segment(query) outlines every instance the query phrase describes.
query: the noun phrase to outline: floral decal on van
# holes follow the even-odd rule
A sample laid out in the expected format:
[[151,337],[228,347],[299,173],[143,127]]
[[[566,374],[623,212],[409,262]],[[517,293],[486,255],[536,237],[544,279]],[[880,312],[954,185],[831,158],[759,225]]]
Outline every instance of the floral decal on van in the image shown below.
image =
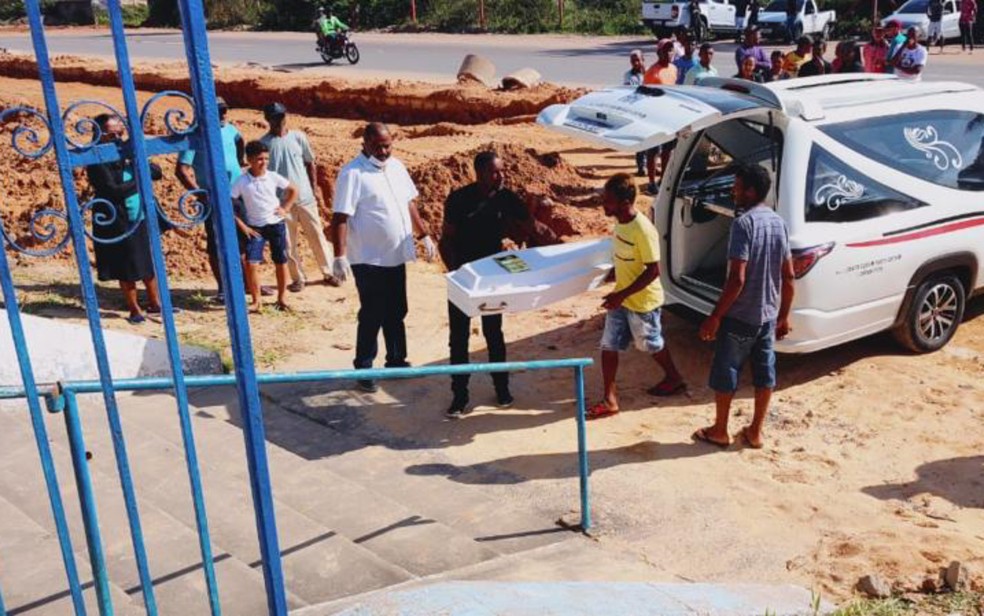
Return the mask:
[[805,217],[806,222],[845,223],[875,218],[926,206],[927,203],[904,194],[865,175],[819,146],[814,145],[811,152],[806,184]]
[[871,117],[858,120],[820,125],[819,130],[868,158],[899,172],[943,187],[972,192],[984,192],[984,114],[968,110],[937,109]]
[[861,183],[851,180],[844,175],[840,175],[832,182],[822,184],[815,190],[814,199],[815,203],[826,206],[831,211],[836,211],[844,204],[856,201],[862,197],[865,191],[864,187]]
[[931,160],[940,171],[946,171],[952,168],[958,170],[963,167],[964,162],[960,151],[950,142],[940,139],[937,129],[930,124],[926,128],[912,127],[903,128],[903,134],[909,146],[925,154],[926,158]]

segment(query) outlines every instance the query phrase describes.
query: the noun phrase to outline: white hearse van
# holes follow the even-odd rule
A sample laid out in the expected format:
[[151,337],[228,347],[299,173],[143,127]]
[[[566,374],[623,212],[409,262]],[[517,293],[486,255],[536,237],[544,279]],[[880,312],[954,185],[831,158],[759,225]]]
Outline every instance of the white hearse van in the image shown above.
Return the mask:
[[905,346],[920,353],[936,350],[948,342],[963,317],[966,299],[984,285],[980,268],[984,257],[984,96],[978,87],[959,83],[935,82],[907,83],[892,76],[856,74],[794,79],[766,85],[721,78],[703,80],[701,86],[614,88],[590,93],[570,104],[547,107],[538,117],[539,124],[608,148],[635,153],[676,139],[668,170],[653,204],[653,216],[662,238],[662,281],[669,302],[709,315],[726,278],[726,245],[733,216],[731,162],[751,162],[763,165],[773,173],[774,189],[767,202],[786,220],[798,278],[792,316],[793,333],[776,347],[784,352],[810,352],[890,329]]

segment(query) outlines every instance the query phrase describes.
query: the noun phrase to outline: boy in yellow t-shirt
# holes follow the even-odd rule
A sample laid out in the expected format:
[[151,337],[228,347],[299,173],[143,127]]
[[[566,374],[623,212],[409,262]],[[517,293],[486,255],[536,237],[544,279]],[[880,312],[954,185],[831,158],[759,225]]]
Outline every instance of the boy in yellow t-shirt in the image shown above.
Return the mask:
[[665,346],[661,331],[661,309],[664,299],[659,277],[659,234],[651,221],[635,209],[636,189],[630,175],[622,173],[609,178],[604,190],[604,212],[617,220],[613,241],[615,290],[604,298],[603,308],[608,310],[601,344],[604,387],[604,399],[588,410],[588,419],[595,419],[616,414],[619,410],[615,383],[619,360],[619,352],[625,351],[633,341],[639,350],[650,353],[665,373],[665,378],[647,392],[655,396],[669,396],[682,392],[686,386]]

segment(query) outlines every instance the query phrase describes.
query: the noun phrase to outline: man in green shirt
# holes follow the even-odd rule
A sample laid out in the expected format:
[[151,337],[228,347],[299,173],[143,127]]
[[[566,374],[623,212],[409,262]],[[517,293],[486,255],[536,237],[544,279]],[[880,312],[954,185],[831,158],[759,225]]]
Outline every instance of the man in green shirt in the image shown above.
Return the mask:
[[327,16],[324,8],[318,8],[319,16],[316,22],[318,26],[322,45],[326,43],[331,47],[334,47],[338,32],[342,30],[348,30],[348,26],[335,16],[331,7],[327,11]]

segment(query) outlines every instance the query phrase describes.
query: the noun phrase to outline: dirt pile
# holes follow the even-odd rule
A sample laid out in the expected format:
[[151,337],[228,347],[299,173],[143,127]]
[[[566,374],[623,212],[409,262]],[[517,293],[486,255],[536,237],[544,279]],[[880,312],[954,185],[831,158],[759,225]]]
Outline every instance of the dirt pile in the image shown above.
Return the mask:
[[[474,181],[473,162],[475,155],[481,151],[492,149],[498,152],[503,161],[508,184],[533,208],[535,217],[559,237],[570,238],[581,235],[604,232],[607,226],[595,189],[584,178],[578,170],[555,152],[542,153],[518,144],[490,144],[451,156],[435,164],[422,165],[410,170],[421,194],[419,204],[421,214],[431,225],[433,229],[439,229],[443,219],[444,201],[450,191]],[[539,244],[544,239],[535,236],[532,241]],[[543,198],[549,199],[550,203],[542,203]]]
[[[546,84],[518,92],[501,92],[471,85],[446,86],[400,81],[364,84],[296,75],[286,80],[284,74],[262,69],[217,68],[215,72],[217,94],[225,98],[231,106],[259,109],[271,101],[284,101],[292,112],[308,116],[365,120],[371,119],[405,125],[447,122],[470,125],[534,115],[548,105],[572,101],[581,91]],[[101,86],[118,87],[119,80],[115,65],[98,59],[56,55],[52,60],[56,79]],[[133,74],[136,85],[141,90],[154,91],[175,90],[190,92],[187,67],[179,63],[135,65]],[[37,66],[32,56],[0,51],[0,76],[37,80]]]

